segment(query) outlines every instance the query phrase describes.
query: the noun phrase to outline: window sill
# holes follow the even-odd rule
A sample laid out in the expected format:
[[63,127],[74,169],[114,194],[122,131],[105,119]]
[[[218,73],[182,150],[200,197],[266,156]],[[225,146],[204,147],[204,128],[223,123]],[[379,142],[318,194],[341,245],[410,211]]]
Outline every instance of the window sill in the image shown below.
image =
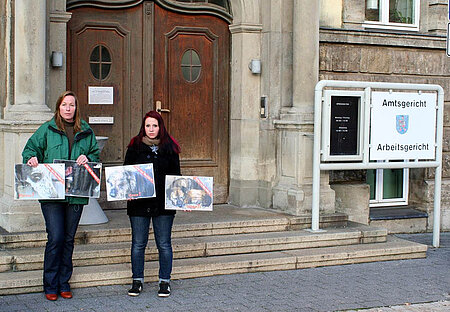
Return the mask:
[[368,29],[378,29],[396,31],[417,32],[419,31],[419,26],[410,24],[409,25],[395,24],[386,24],[374,22],[366,22],[362,24],[363,28]]
[[378,220],[390,220],[401,219],[424,218],[428,218],[428,213],[415,209],[410,206],[406,207],[397,207],[375,208],[370,208],[370,215],[369,217],[371,221]]
[[444,50],[446,49],[446,36],[441,36],[411,32],[395,33],[391,31],[376,29],[367,30],[351,29],[338,29],[322,28],[320,29],[320,43],[327,43],[363,44],[374,45],[378,45],[407,48],[405,47],[422,48],[426,48]]

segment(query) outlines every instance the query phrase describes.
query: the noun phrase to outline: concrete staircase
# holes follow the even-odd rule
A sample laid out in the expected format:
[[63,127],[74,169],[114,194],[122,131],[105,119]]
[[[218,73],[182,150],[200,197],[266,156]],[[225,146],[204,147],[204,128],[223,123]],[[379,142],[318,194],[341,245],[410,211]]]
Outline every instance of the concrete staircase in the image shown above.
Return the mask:
[[[300,217],[256,209],[241,209],[229,207],[217,207],[213,213],[178,213],[173,231],[174,264],[172,278],[177,279],[201,277],[215,275],[263,271],[299,269],[312,267],[378,261],[407,259],[426,257],[427,246],[388,236],[386,230],[347,222],[345,215],[335,214],[321,217],[321,228],[328,227],[326,231],[315,233],[303,229],[310,227],[310,216]],[[129,284],[131,279],[130,251],[131,243],[131,231],[124,211],[112,211],[108,216],[110,221],[107,225],[79,226],[73,259],[75,268],[71,283],[72,288],[117,284]],[[46,240],[46,232],[21,233],[0,235],[0,295],[42,291],[42,279],[43,253]],[[158,276],[158,258],[152,232],[146,254],[146,281],[156,281]]]

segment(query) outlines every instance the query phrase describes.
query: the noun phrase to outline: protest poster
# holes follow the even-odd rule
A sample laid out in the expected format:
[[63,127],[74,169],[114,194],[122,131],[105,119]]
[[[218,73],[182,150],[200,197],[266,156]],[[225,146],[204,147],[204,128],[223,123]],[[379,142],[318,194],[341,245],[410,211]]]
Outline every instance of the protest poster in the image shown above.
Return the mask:
[[65,165],[65,196],[71,196],[95,198],[100,198],[100,189],[101,177],[102,163],[94,162],[89,162],[84,165],[79,165],[73,160],[62,160],[56,159],[53,163],[61,163]]
[[15,174],[14,199],[18,200],[57,199],[65,199],[64,164],[39,164],[35,167],[32,167],[25,164],[15,164]]
[[106,167],[105,172],[107,196],[107,201],[113,201],[156,197],[155,191],[153,167],[153,164],[149,164],[143,164],[120,166]]
[[169,210],[188,210],[209,211],[213,211],[213,177],[189,176],[177,176],[167,175],[165,183],[165,208]]

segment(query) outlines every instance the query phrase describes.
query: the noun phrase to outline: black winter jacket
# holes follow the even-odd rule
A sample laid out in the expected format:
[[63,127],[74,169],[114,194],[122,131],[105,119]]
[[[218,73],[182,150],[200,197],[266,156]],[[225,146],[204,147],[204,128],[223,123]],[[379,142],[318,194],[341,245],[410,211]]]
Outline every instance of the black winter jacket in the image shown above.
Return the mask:
[[124,165],[129,165],[149,163],[153,163],[154,177],[156,193],[156,197],[131,200],[127,201],[127,214],[130,216],[143,216],[150,217],[162,215],[174,215],[176,210],[165,210],[165,175],[181,175],[180,170],[180,166],[179,155],[174,152],[169,152],[160,149],[155,154],[148,145],[146,145],[141,142],[136,149],[133,145],[127,149]]

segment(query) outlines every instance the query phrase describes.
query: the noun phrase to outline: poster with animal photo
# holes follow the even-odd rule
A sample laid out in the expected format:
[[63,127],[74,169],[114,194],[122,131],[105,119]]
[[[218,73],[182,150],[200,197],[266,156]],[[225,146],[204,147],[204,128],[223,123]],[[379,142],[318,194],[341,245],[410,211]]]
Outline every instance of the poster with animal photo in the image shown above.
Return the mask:
[[115,201],[133,199],[155,197],[154,175],[153,170],[153,164],[140,164],[136,165],[105,167],[105,172],[107,196],[107,201]]
[[209,211],[213,211],[213,177],[187,176],[175,176],[167,175],[165,183],[166,196],[165,201],[165,208],[169,210],[188,210]]
[[15,174],[14,199],[18,200],[57,199],[65,199],[65,194],[64,164],[39,164],[35,167],[32,167],[25,164],[15,164]]
[[87,197],[92,198],[99,198],[100,194],[101,173],[102,167],[102,163],[93,162],[89,162],[86,164],[81,166],[76,163],[76,161],[70,160],[54,160],[54,163],[61,163],[65,165],[65,195],[68,196]]

